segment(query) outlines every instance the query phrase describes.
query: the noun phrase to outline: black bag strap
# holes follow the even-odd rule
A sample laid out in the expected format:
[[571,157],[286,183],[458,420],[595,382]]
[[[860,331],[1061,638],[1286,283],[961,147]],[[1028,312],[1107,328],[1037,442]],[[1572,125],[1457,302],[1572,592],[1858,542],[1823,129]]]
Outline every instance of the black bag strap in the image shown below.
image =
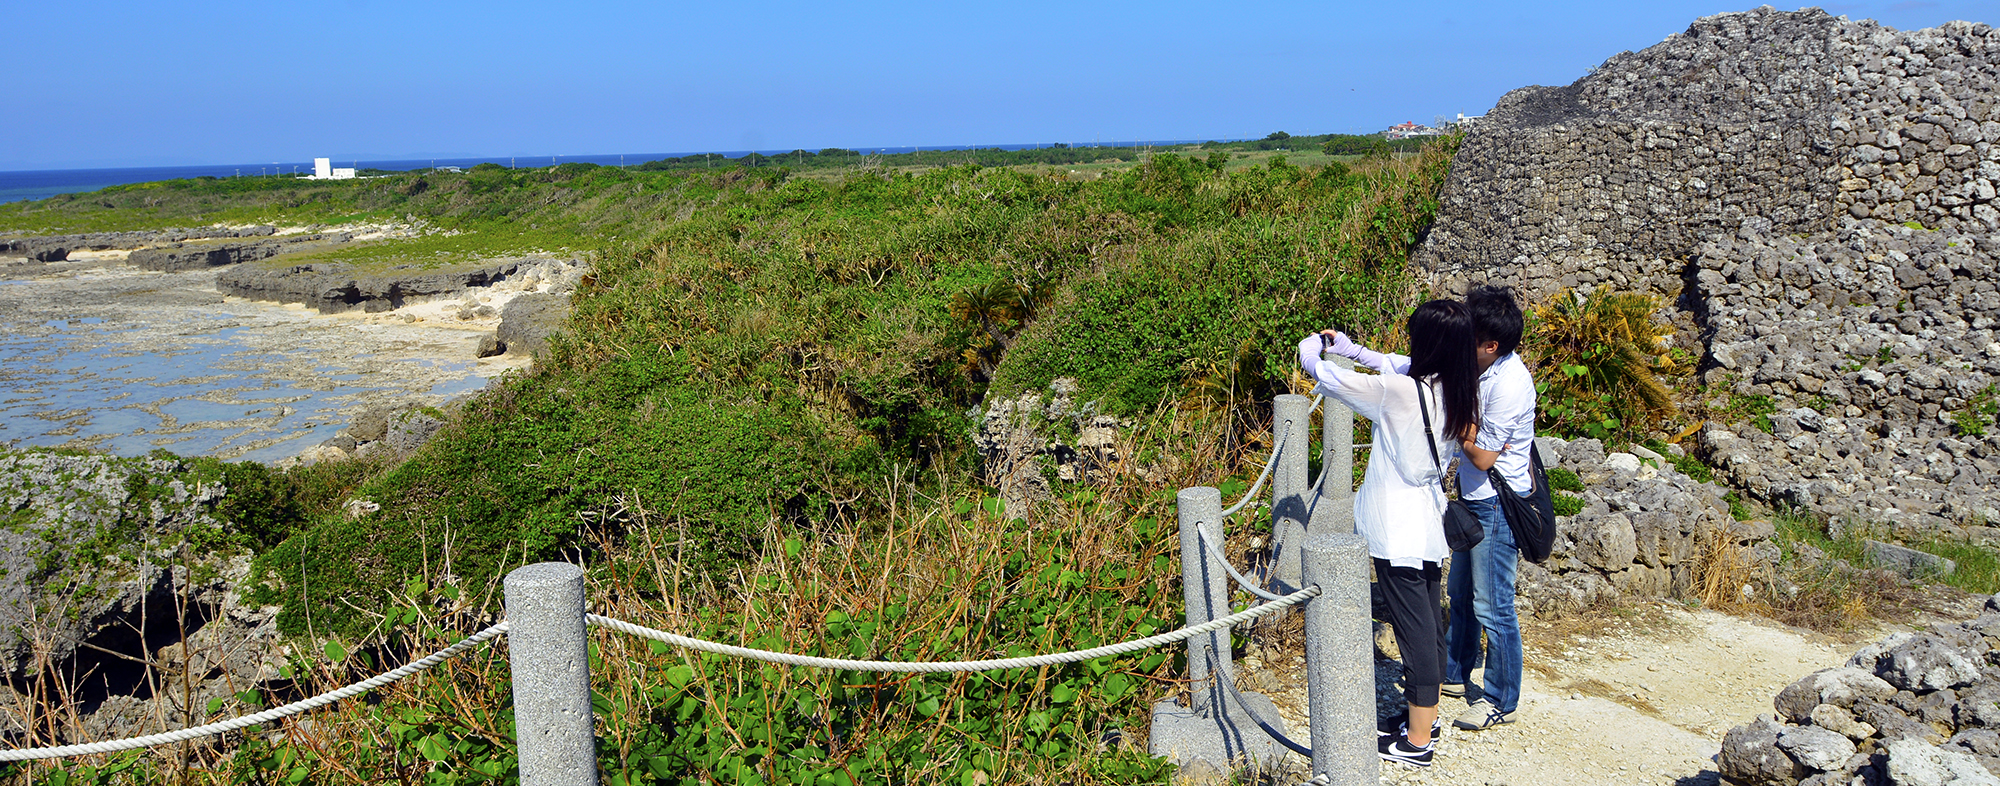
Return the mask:
[[1525,495],[1514,492],[1500,471],[1497,463],[1488,470],[1489,481],[1496,488],[1496,493],[1501,491],[1520,499],[1533,499],[1539,494],[1546,494],[1548,489],[1547,475],[1537,446],[1531,441],[1528,449],[1530,456],[1530,467],[1529,472],[1531,483],[1531,490]]
[[1423,419],[1427,446],[1430,451],[1435,466],[1441,474],[1439,482],[1441,490],[1445,490],[1448,496],[1449,491],[1446,485],[1446,474],[1442,467],[1433,432],[1424,395],[1425,384],[1416,378],[1411,376],[1416,385],[1419,409]]

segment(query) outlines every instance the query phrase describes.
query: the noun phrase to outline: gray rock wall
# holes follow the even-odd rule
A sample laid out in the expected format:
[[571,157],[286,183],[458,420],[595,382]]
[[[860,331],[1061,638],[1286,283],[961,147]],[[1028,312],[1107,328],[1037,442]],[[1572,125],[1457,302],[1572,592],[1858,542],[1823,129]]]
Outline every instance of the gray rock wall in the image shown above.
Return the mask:
[[1571,470],[1585,484],[1582,493],[1569,492],[1583,500],[1583,509],[1575,515],[1558,517],[1558,537],[1549,559],[1541,565],[1521,561],[1517,581],[1517,607],[1521,614],[1547,616],[1584,608],[1599,600],[1623,597],[1687,597],[1697,582],[1696,565],[1707,554],[1711,539],[1725,539],[1740,552],[1748,575],[1763,582],[1771,579],[1779,557],[1772,525],[1763,521],[1737,522],[1731,517],[1723,488],[1691,478],[1663,459],[1624,453],[1606,453],[1600,441],[1589,439],[1570,442],[1545,437],[1537,440],[1548,466]]
[[1825,513],[1931,533],[1995,519],[1997,426],[1973,417],[2000,376],[2000,297],[1994,276],[2000,245],[2000,31],[1967,22],[1908,32],[1808,11],[1759,10],[1707,17],[1646,51],[1619,54],[1569,87],[1527,87],[1508,94],[1466,138],[1444,189],[1438,221],[1412,258],[1449,291],[1468,281],[1493,279],[1519,286],[1535,302],[1564,290],[1599,286],[1676,296],[1663,318],[1686,326],[1699,345],[1713,420],[1694,445],[1727,481],[1766,501],[1802,504]]
[[[1705,242],[1696,248],[1697,282],[1689,296],[1705,314],[1711,367],[1704,375],[1724,408],[1732,397],[1769,400],[1775,410],[1764,418],[1706,425],[1697,440],[1723,479],[1772,501],[1802,505],[1842,519],[1885,525],[1905,537],[1965,537],[1961,524],[2000,520],[2000,431],[1978,408],[2000,380],[2000,344],[1996,344],[2000,304],[1994,272],[2000,236],[1956,226],[1924,231],[1873,219],[1843,219],[1839,230],[1785,237],[1753,220],[1736,233]],[[1984,435],[1966,432],[1960,419],[1983,424]]]
[[2000,226],[2000,214],[1990,204],[2000,172],[1989,136],[2000,136],[2000,36],[1985,25],[1958,23],[1912,33],[1834,17],[1815,9],[1787,13],[1766,9],[1708,17],[1642,53],[1621,53],[1569,87],[1525,87],[1507,94],[1465,140],[1443,192],[1439,219],[1413,258],[1447,283],[1504,275],[1538,297],[1565,287],[1608,283],[1627,288],[1678,289],[1686,255],[1701,241],[1760,216],[1780,232],[1829,230],[1839,215],[1989,230]]

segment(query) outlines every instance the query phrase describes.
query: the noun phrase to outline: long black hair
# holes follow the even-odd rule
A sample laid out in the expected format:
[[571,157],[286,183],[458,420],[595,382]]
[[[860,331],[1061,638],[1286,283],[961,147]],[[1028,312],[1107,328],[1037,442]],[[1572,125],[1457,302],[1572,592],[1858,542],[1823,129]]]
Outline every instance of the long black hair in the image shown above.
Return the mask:
[[1478,408],[1478,375],[1472,314],[1466,305],[1455,300],[1441,299],[1424,303],[1413,312],[1406,323],[1411,349],[1410,376],[1423,380],[1428,379],[1438,384],[1444,404],[1445,418],[1443,433],[1457,439],[1470,438]]

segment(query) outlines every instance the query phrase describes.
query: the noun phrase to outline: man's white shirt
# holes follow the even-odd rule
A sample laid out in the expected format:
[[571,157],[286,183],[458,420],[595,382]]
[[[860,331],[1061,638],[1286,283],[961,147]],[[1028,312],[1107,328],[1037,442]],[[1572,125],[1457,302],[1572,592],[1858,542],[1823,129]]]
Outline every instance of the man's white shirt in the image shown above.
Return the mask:
[[[1493,466],[1516,493],[1526,495],[1533,491],[1530,460],[1533,448],[1537,395],[1532,375],[1516,352],[1498,359],[1481,374],[1479,393],[1481,414],[1475,445],[1481,449],[1500,453]],[[1487,474],[1473,465],[1469,457],[1463,457],[1460,468],[1460,492],[1463,499],[1485,499],[1496,495]]]
[[[1481,449],[1501,453],[1493,465],[1517,494],[1526,495],[1532,492],[1530,452],[1533,448],[1537,395],[1532,375],[1517,353],[1510,353],[1493,362],[1479,377],[1479,429],[1474,444]],[[1464,499],[1485,499],[1496,495],[1486,472],[1478,469],[1469,456],[1461,455],[1459,470],[1460,496]],[[1401,354],[1386,354],[1385,361],[1397,373],[1407,374],[1411,359]]]

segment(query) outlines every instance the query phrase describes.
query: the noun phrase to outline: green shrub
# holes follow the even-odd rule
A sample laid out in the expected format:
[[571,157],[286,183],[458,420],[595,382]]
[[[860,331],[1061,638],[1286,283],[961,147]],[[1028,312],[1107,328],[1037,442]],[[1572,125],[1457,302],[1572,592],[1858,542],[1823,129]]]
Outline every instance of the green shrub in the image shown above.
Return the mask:
[[1546,470],[1551,488],[1557,490],[1582,493],[1585,489],[1584,485],[1576,472],[1560,467],[1554,467]]
[[1988,427],[1996,424],[1996,418],[2000,418],[2000,386],[1990,384],[1969,399],[1961,410],[1954,415],[1955,430],[1962,435],[1978,437],[1986,435]]
[[1601,286],[1588,296],[1573,292],[1558,293],[1533,311],[1523,345],[1543,371],[1537,387],[1541,396],[1542,430],[1555,434],[1588,436],[1604,440],[1630,441],[1679,416],[1673,392],[1661,381],[1689,373],[1693,368],[1667,346],[1674,331],[1653,317],[1663,301],[1653,296],[1616,292]]
[[[1132,175],[1120,207],[1154,210],[1161,200],[1178,205],[1160,214],[1176,242],[1145,247],[1099,267],[1069,285],[1063,308],[1027,329],[995,374],[995,384],[1004,392],[1040,389],[1058,376],[1077,377],[1087,397],[1102,399],[1113,412],[1140,413],[1164,401],[1190,394],[1199,405],[1252,403],[1289,390],[1297,365],[1290,348],[1300,336],[1331,325],[1394,342],[1417,293],[1403,269],[1417,231],[1430,222],[1451,148],[1437,147],[1420,159],[1374,162],[1359,168],[1304,170],[1277,162],[1200,185],[1191,166],[1160,156]],[[1268,215],[1262,223],[1230,219],[1238,216]]]
[[1585,506],[1585,501],[1581,498],[1567,493],[1552,493],[1552,500],[1555,514],[1559,516],[1572,516],[1581,512]]
[[1744,498],[1740,491],[1732,489],[1725,493],[1724,499],[1729,508],[1732,518],[1737,521],[1747,521],[1752,519],[1756,516],[1749,504]]
[[1656,439],[1649,439],[1644,443],[1646,447],[1658,453],[1682,473],[1699,482],[1707,483],[1713,481],[1713,470],[1698,459],[1684,453],[1677,455],[1667,443]]

